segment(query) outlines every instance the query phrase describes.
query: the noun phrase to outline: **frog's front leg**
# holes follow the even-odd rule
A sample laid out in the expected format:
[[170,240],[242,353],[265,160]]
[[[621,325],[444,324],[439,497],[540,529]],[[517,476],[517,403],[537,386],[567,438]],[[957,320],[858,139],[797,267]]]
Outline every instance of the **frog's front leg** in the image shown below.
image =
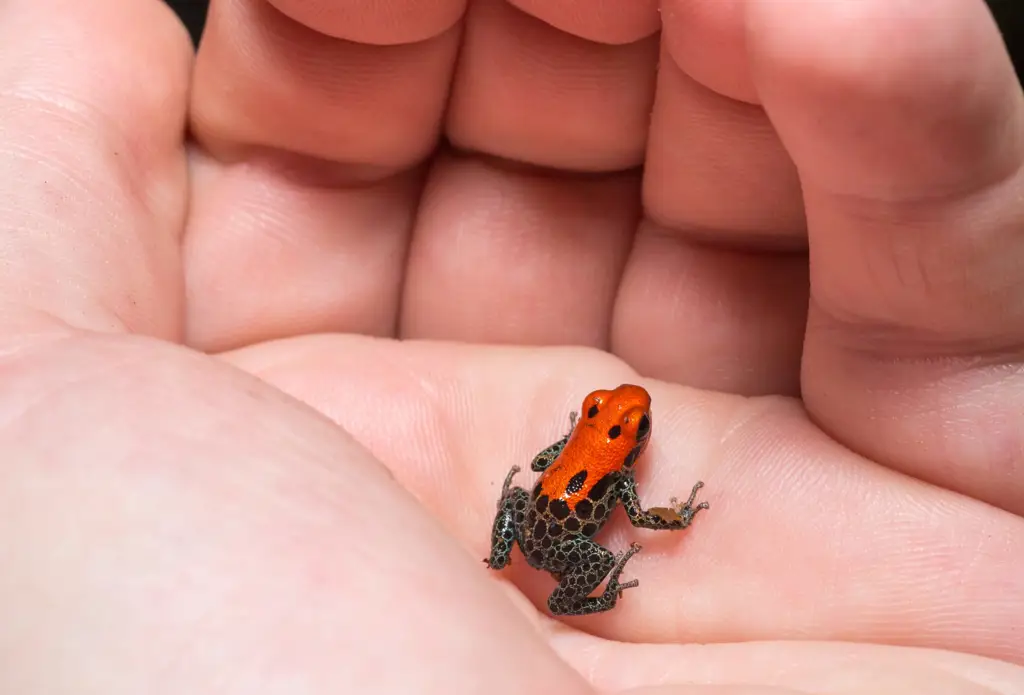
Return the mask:
[[483,560],[491,569],[500,570],[510,563],[510,555],[515,542],[521,542],[523,524],[529,502],[529,493],[521,487],[512,487],[511,483],[514,477],[520,470],[519,466],[513,466],[506,477],[498,503],[498,510],[493,523],[491,538],[491,552],[489,557]]
[[675,497],[670,501],[671,507],[656,507],[644,510],[640,502],[634,477],[630,474],[623,477],[620,481],[619,495],[631,524],[636,527],[658,530],[678,530],[687,528],[701,509],[710,509],[707,501],[694,505],[697,491],[703,487],[703,482],[699,481],[694,485],[687,501],[679,507]]
[[[628,560],[642,548],[635,543],[626,551],[616,557],[608,550],[593,540],[585,538],[574,538],[561,544],[554,553],[556,558],[564,558],[565,568],[556,573],[560,582],[548,598],[548,607],[553,615],[586,615],[606,611],[614,607],[624,590],[638,586],[638,579],[619,584],[619,578]],[[595,597],[590,595],[607,576],[608,580],[604,593]]]
[[531,464],[531,470],[535,472],[541,472],[547,469],[558,457],[566,445],[571,435],[576,423],[578,413],[574,411],[570,413],[570,425],[569,432],[556,442],[543,450],[534,458]]

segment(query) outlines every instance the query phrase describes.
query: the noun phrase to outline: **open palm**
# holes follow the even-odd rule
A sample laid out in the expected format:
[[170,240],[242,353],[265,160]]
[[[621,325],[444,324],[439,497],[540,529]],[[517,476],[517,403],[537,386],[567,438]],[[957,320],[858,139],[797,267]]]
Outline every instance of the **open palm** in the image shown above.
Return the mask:
[[[0,5],[0,174],[5,189],[0,360],[0,564],[0,691],[14,693],[582,693],[603,690],[758,692],[1024,692],[1024,383],[1019,365],[1024,338],[1024,102],[994,24],[979,0],[816,2],[781,0],[582,2],[578,0],[330,2],[311,0],[215,0],[197,61],[169,10],[156,0],[14,0]],[[642,503],[660,507],[701,479],[710,507],[683,533],[634,530],[619,511],[599,538],[613,552],[641,543],[622,578],[640,581],[610,613],[555,621],[543,610],[554,581],[515,556],[500,574],[482,565],[504,473],[529,461],[559,436],[587,391],[641,382],[653,396],[654,436],[637,469]]]

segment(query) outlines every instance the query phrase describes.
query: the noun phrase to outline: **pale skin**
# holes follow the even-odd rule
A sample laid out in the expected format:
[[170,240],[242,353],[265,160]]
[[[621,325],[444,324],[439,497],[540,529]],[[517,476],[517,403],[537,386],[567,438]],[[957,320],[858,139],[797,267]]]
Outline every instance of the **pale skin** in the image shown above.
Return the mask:
[[[1024,243],[1024,109],[1019,88],[992,20],[976,0],[822,2],[758,0],[602,3],[600,11],[581,11],[578,0],[477,3],[462,25],[457,0],[368,2],[217,0],[197,61],[175,17],[157,0],[10,0],[0,4],[0,387],[0,692],[59,693],[596,693],[781,693],[941,692],[965,695],[1024,692],[1024,376]],[[587,391],[635,381],[650,389],[657,427],[636,475],[644,504],[661,507],[699,478],[711,507],[684,535],[647,533],[614,518],[601,538],[615,552],[641,541],[626,578],[641,582],[609,613],[554,622],[542,610],[554,581],[516,556],[501,574],[482,566],[501,480],[513,463],[522,466],[565,431],[568,414]],[[439,131],[467,153],[432,154]]]

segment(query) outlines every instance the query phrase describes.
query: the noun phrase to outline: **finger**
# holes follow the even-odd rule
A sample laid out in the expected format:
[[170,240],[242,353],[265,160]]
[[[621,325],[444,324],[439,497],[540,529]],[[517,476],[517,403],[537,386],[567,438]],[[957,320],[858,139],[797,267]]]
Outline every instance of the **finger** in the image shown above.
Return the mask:
[[[631,642],[707,642],[795,639],[862,641],[949,649],[1020,661],[1024,643],[1018,627],[1024,619],[1024,579],[1018,569],[1024,549],[1024,519],[869,463],[831,440],[812,425],[798,404],[783,399],[747,399],[645,382],[652,393],[656,434],[637,468],[643,506],[664,506],[673,495],[684,500],[696,479],[706,482],[700,496],[711,504],[687,531],[675,534],[631,528],[619,514],[598,539],[614,551],[638,541],[644,549],[629,563],[625,578],[640,580],[610,613],[567,621],[580,629]],[[540,350],[406,343],[322,337],[235,353],[230,359],[335,418],[378,457],[475,555],[484,556],[502,479],[514,463],[525,467],[533,456],[564,433],[568,414],[589,390],[634,380],[636,375],[609,356],[585,350]],[[555,585],[547,575],[531,570],[516,553],[509,575],[539,607]],[[523,472],[520,484],[529,486],[535,475]]]
[[[192,103],[192,126],[200,142],[223,160],[234,161],[260,154],[296,156],[297,176],[319,174],[330,180],[349,178],[375,180],[418,163],[434,147],[459,37],[458,27],[438,31],[414,41],[385,46],[334,38],[339,28],[331,23],[333,16],[313,11],[316,2],[286,4],[294,13],[304,4],[318,21],[307,27],[275,9],[270,3],[253,0],[215,0],[211,6],[198,56]],[[446,18],[459,0],[424,5]],[[319,172],[311,166],[322,159],[325,171]]]
[[[213,1],[197,59],[191,117],[192,129],[207,156],[200,155],[188,239],[189,343],[211,350],[297,333],[339,330],[392,335],[395,329],[405,252],[421,184],[416,168],[437,143],[461,29],[453,20],[462,2],[404,3],[395,16],[393,3],[344,4],[311,2],[281,2],[285,14],[263,0]],[[419,23],[388,19],[403,15],[406,4]]]
[[165,3],[106,0],[85,4],[68,0],[17,1],[0,4],[0,173],[0,189],[6,233],[0,237],[0,256],[6,260],[0,278],[0,325],[4,331],[31,330],[56,323],[101,331],[133,331],[175,340],[181,336],[179,243],[185,207],[185,165],[182,136],[191,54],[190,40]]
[[694,387],[746,395],[799,394],[800,360],[806,316],[807,267],[804,255],[771,255],[690,243],[675,231],[647,222],[640,226],[617,293],[612,327],[611,350],[643,375]]
[[183,249],[188,290],[187,343],[211,352],[288,335],[337,331],[381,336],[394,334],[400,304],[403,267],[415,214],[414,202],[422,184],[422,174],[414,171],[355,188],[311,186],[275,165],[249,162],[227,166],[198,154],[193,160],[189,232]]
[[561,179],[535,173],[497,169],[471,158],[439,158],[426,187],[409,256],[400,327],[402,337],[521,344],[578,344],[607,348],[613,305],[638,214],[637,177],[627,174],[597,179]]
[[[653,37],[625,45],[606,45],[586,40],[596,27],[578,15],[560,30],[500,0],[471,3],[446,123],[447,138],[459,148],[487,158],[442,158],[432,171],[422,199],[422,209],[410,250],[400,329],[402,337],[537,344],[580,344],[607,349],[615,295],[638,215],[636,177],[618,172],[641,163],[656,46]],[[560,176],[501,164],[498,158],[542,167],[602,173],[599,177]],[[634,17],[634,27],[644,24],[647,11],[640,7],[619,7],[619,15]]]
[[625,273],[616,308],[613,348],[642,374],[694,386],[750,395],[799,393],[799,370],[807,302],[807,283],[802,249],[805,244],[803,210],[796,170],[752,91],[743,87],[749,81],[744,44],[729,30],[741,17],[737,3],[676,0],[663,3],[663,48],[652,114],[643,181],[644,212],[650,223],[641,227]]
[[1024,342],[1022,305],[1024,248],[1019,231],[1024,217],[1024,99],[996,27],[984,4],[968,0],[942,0],[925,7],[881,1],[800,3],[760,2],[750,4],[751,47],[759,91],[801,173],[810,223],[812,301],[804,364],[804,396],[811,414],[826,430],[853,449],[907,473],[1019,513],[1024,512],[1024,464],[1022,460],[1022,383],[1016,367]]
[[[560,30],[500,0],[478,0],[470,4],[446,125],[448,139],[460,148],[549,168],[590,172],[615,171],[636,167],[642,162],[657,58],[657,40],[654,36],[623,45],[606,45],[583,39],[591,25],[582,12]],[[650,4],[642,1],[618,8],[621,16],[631,15],[638,24],[648,24]],[[569,6],[565,1],[551,6],[551,11]]]
[[[673,11],[665,18],[665,45],[652,115],[645,167],[644,201],[647,214],[658,223],[677,230],[682,237],[720,244],[767,248],[802,249],[805,243],[805,221],[797,171],[762,107],[733,98],[729,91],[737,78],[708,71],[706,56],[694,56],[695,48],[714,43],[718,37],[712,25],[704,36],[702,30],[713,23],[696,7],[715,7],[717,14],[732,3],[698,3],[693,0],[672,0]],[[720,57],[721,72],[744,57],[739,47]],[[683,43],[689,51],[677,49]]]
[[[215,682],[220,693],[341,692],[470,692],[521,693],[553,688],[576,695],[590,690],[536,635],[534,629],[477,569],[479,562],[461,550],[362,448],[327,420],[262,383],[210,359],[160,343],[93,336],[56,342],[6,358],[5,388],[0,396],[0,505],[5,511],[0,537],[0,608],[5,628],[0,634],[1,689],[26,695],[67,690],[121,694],[204,692]],[[102,428],[82,413],[103,412]],[[508,670],[509,663],[528,664],[529,668]]]

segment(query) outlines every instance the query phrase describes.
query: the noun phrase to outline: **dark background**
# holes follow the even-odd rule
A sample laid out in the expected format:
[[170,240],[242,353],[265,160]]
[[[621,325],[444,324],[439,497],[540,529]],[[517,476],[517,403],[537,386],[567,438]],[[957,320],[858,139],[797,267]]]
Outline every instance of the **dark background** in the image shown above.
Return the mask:
[[[1024,0],[986,0],[992,11],[1001,29],[1012,58],[1019,80],[1024,72]],[[175,9],[189,29],[194,41],[198,42],[205,17],[208,0],[166,0],[171,7]],[[920,0],[924,5],[930,0]]]

